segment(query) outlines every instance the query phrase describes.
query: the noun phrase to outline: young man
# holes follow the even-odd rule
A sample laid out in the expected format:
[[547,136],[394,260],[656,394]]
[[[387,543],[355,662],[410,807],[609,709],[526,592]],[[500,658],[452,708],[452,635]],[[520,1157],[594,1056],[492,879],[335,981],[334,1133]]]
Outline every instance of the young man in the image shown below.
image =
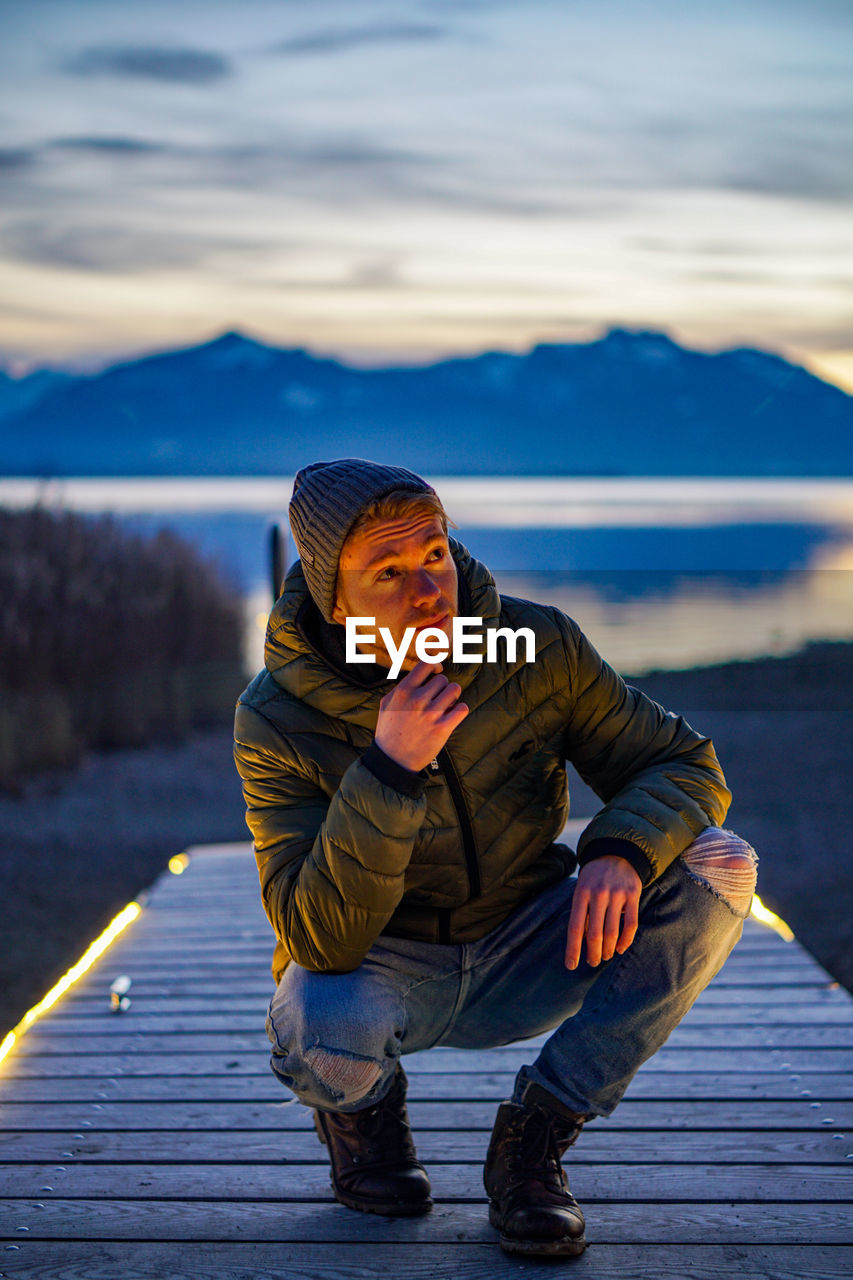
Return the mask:
[[[536,1061],[520,1069],[511,1099],[499,1106],[483,1173],[493,1222],[508,1253],[572,1255],[584,1248],[584,1219],[559,1162],[588,1119],[611,1115],[638,1067],[658,1049],[722,965],[741,933],[754,890],[756,857],[749,845],[721,827],[731,798],[710,741],[620,679],[568,617],[554,607],[499,595],[488,569],[447,533],[447,517],[432,487],[403,468],[345,458],[306,467],[296,477],[289,515],[299,555],[269,620],[265,663],[237,704],[235,753],[257,855],[264,905],[278,940],[272,965],[277,987],[267,1018],[272,1070],[314,1113],[319,1138],[327,1145],[335,1197],[350,1208],[385,1214],[418,1214],[431,1208],[430,1180],[415,1154],[406,1111],[402,1055],[439,1044],[482,1049],[552,1030]],[[567,759],[604,802],[573,851],[556,841],[568,817]],[[451,647],[462,618],[468,619],[462,649]]]

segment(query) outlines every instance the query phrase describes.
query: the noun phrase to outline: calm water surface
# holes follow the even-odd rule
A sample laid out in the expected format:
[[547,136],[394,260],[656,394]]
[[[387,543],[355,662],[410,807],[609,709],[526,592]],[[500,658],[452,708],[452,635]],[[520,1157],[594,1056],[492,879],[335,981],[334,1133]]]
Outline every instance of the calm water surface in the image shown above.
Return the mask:
[[[809,639],[853,638],[853,481],[655,479],[467,478],[429,476],[458,528],[450,531],[492,570],[501,592],[556,604],[576,619],[604,655],[620,670],[637,674],[655,667],[677,667],[793,650]],[[221,479],[75,479],[58,482],[0,480],[0,505],[25,505],[36,500],[90,512],[111,511],[144,532],[167,524],[191,540],[215,560],[246,601],[248,663],[253,670],[262,664],[263,629],[271,602],[267,556],[268,529],[274,520],[287,528],[286,508],[293,477]]]

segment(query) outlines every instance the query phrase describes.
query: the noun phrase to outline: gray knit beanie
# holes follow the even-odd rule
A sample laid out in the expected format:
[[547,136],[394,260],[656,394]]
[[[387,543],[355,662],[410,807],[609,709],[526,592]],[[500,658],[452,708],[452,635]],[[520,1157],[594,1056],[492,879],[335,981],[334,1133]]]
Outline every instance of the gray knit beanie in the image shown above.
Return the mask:
[[332,623],[339,556],[350,529],[366,506],[396,489],[433,493],[434,489],[418,475],[404,468],[382,464],[359,458],[345,458],[327,462],[315,462],[300,470],[296,476],[289,508],[289,520],[308,588],[325,620]]

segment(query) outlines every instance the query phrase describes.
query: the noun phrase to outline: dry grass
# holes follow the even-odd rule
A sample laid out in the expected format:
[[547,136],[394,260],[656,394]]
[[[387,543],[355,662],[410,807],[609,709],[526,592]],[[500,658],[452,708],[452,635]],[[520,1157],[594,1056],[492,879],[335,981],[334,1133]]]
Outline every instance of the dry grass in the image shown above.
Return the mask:
[[0,788],[15,788],[27,773],[46,767],[75,764],[88,748],[110,748],[183,738],[192,728],[229,721],[243,683],[240,602],[196,550],[166,530],[149,539],[129,533],[111,517],[94,518],[38,507],[22,511],[0,511]]

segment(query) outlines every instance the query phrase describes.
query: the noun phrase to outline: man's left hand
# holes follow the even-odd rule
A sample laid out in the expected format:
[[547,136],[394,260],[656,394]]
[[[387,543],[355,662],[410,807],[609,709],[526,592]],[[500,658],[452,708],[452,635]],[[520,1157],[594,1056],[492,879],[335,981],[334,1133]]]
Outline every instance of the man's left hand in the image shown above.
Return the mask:
[[592,859],[580,869],[575,888],[567,937],[565,964],[568,969],[575,969],[579,962],[583,938],[586,934],[586,960],[589,965],[596,966],[603,960],[610,960],[615,952],[622,954],[633,942],[638,922],[638,907],[642,884],[639,874],[627,860],[615,855],[607,855]]

